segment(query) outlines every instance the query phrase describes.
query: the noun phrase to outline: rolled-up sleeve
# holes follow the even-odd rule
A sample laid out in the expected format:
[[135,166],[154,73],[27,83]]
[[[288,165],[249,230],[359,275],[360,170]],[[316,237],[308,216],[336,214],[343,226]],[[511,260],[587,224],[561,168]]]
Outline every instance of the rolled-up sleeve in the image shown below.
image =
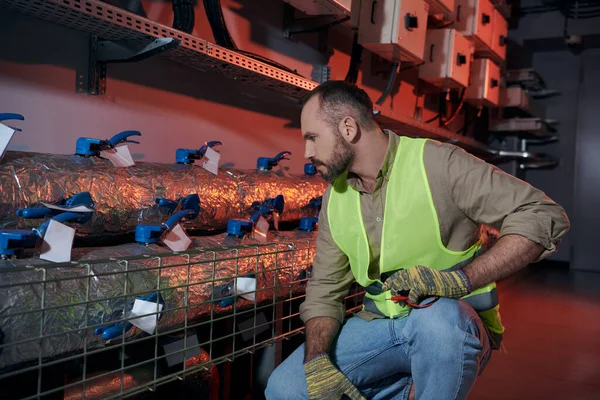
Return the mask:
[[562,238],[570,228],[570,222],[563,208],[552,200],[543,192],[523,181],[467,153],[462,149],[452,146],[448,151],[446,161],[447,165],[445,180],[450,197],[459,210],[475,222],[488,225],[500,230],[500,237],[511,234],[520,235],[544,247],[545,251],[539,257],[538,261],[547,257],[556,250]]
[[319,225],[316,243],[316,252],[313,262],[312,276],[307,284],[305,301],[300,305],[300,316],[304,323],[314,317],[332,317],[342,323],[345,316],[345,308],[343,302],[354,279],[347,257],[336,244],[331,234],[327,217],[327,205],[331,188],[327,188],[323,196],[322,206],[319,216]]

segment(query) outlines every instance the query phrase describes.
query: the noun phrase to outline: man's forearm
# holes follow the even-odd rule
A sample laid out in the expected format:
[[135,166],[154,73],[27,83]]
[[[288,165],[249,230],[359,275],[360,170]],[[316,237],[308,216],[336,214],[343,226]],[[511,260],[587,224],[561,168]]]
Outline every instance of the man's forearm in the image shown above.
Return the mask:
[[525,267],[538,259],[544,248],[540,245],[520,235],[506,235],[501,238],[486,252],[477,258],[462,270],[469,279],[473,290],[504,278]]
[[307,321],[306,326],[305,359],[305,361],[321,353],[329,353],[333,342],[339,330],[340,326],[339,322],[335,318],[327,317],[315,317]]

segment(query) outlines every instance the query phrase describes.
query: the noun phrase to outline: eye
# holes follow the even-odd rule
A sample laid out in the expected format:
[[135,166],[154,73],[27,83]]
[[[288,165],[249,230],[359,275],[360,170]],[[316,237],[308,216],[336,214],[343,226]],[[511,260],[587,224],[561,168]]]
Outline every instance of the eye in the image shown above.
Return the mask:
[[308,136],[307,135],[306,140],[310,141],[314,141],[315,140],[315,136]]

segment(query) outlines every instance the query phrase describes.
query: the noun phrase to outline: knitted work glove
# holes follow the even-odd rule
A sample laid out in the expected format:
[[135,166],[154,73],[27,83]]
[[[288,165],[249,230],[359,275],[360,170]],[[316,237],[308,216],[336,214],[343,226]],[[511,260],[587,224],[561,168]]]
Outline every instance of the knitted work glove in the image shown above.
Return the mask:
[[421,299],[432,296],[437,296],[457,299],[463,297],[471,292],[471,285],[469,279],[461,269],[449,272],[439,271],[423,266],[418,265],[412,268],[399,270],[386,279],[382,287],[384,291],[391,290],[393,295],[399,292],[409,291],[408,296],[408,303],[417,304]]
[[351,400],[366,400],[357,389],[332,363],[327,354],[322,354],[312,358],[304,364],[304,368],[306,375],[308,394],[309,400],[340,400],[345,393]]

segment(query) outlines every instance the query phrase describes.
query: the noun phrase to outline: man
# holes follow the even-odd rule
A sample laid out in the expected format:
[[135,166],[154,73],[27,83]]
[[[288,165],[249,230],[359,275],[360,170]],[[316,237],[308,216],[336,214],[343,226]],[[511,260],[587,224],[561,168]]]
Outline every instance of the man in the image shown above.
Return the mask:
[[[489,359],[491,350],[498,348],[504,330],[500,318],[495,282],[552,253],[570,225],[563,209],[540,191],[455,147],[435,141],[396,136],[393,132],[381,130],[373,118],[371,100],[363,90],[346,82],[328,81],[311,92],[305,101],[301,117],[302,134],[306,142],[306,156],[331,184],[323,196],[313,273],[300,314],[306,326],[306,342],[273,372],[265,392],[267,399],[340,399],[344,394],[353,399],[465,399]],[[366,289],[363,310],[345,323],[343,301],[354,279]],[[479,234],[482,224],[499,229],[501,238],[487,250]]]

